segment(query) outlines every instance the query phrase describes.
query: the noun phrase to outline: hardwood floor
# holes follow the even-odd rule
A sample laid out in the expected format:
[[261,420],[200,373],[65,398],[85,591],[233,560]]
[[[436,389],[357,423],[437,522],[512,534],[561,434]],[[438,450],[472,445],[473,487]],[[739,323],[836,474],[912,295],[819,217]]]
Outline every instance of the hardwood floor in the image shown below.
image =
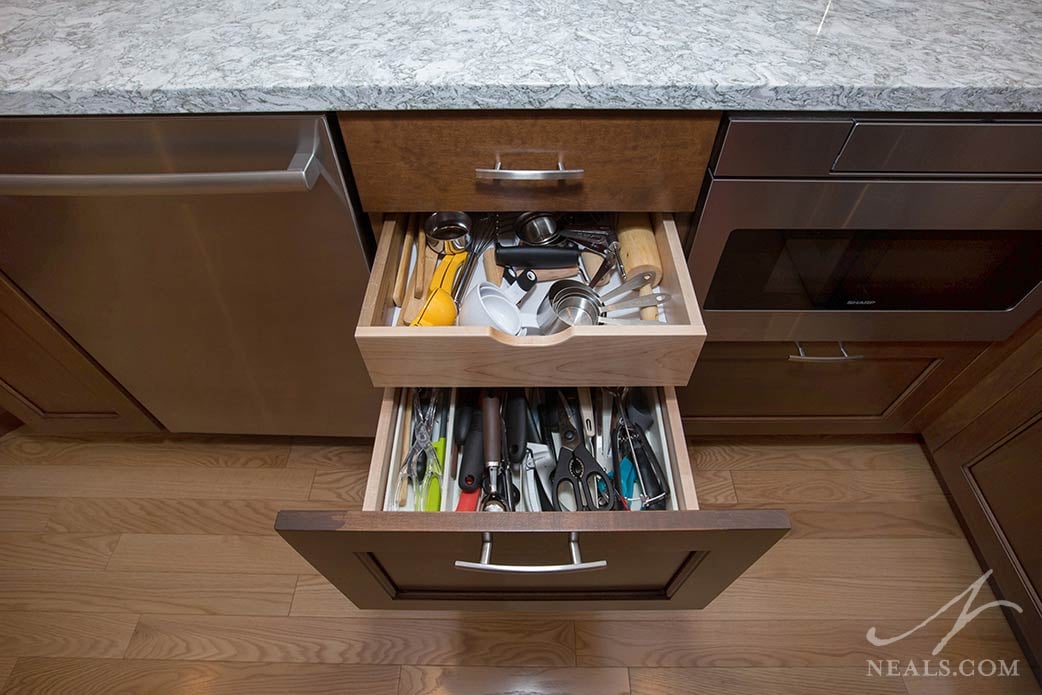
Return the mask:
[[[689,441],[700,502],[704,508],[783,507],[792,515],[793,531],[704,611],[567,614],[484,614],[359,611],[271,531],[280,508],[360,508],[370,449],[367,441],[328,442],[205,437],[31,437],[16,430],[0,438],[0,693],[399,693],[575,693],[663,695],[675,693],[920,695],[1040,692],[1006,623],[995,609],[985,611],[950,641],[937,658],[1019,661],[1019,677],[938,677],[868,675],[867,659],[921,660],[953,625],[958,607],[897,643],[876,647],[864,638],[870,626],[886,637],[907,631],[951,600],[982,574],[918,445],[906,438],[716,438]],[[994,597],[984,589],[975,605]]]

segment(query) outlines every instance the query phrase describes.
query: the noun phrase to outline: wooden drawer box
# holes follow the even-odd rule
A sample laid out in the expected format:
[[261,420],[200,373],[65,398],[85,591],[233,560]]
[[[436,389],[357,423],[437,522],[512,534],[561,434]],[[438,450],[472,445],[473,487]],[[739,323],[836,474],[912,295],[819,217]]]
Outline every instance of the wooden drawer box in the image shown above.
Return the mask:
[[[507,211],[513,210],[630,211],[690,211],[695,207],[719,122],[719,113],[663,112],[527,112],[343,113],[338,117],[364,209],[369,212],[452,210]],[[506,174],[478,173],[495,167],[527,178],[505,179]],[[532,180],[541,171],[552,180]],[[553,174],[561,167],[572,174]]]
[[401,216],[391,218],[384,226],[355,336],[374,386],[499,386],[686,385],[706,335],[674,221],[669,215],[657,215],[654,227],[664,274],[658,288],[672,297],[661,309],[666,323],[653,326],[576,326],[550,336],[512,336],[488,327],[467,326],[417,327],[395,325],[392,292],[405,235]]
[[[652,440],[660,448],[663,465],[670,467],[674,492],[670,511],[568,512],[432,512],[386,511],[389,477],[398,467],[401,453],[397,450],[403,391],[386,390],[362,512],[282,511],[275,528],[302,555],[360,608],[433,609],[527,609],[582,610],[704,607],[789,530],[788,515],[778,510],[700,511],[673,388],[655,389],[661,430]],[[584,562],[606,561],[605,566],[579,571],[547,567],[558,563],[566,568],[575,561],[569,554],[570,534],[576,534]],[[498,566],[480,572],[458,567],[456,561],[478,561],[486,534],[491,534],[491,561]],[[448,496],[456,486],[448,477],[443,487]],[[451,444],[445,469],[450,472],[454,455]]]
[[706,343],[689,385],[679,391],[680,409],[689,434],[882,433],[903,432],[911,419],[982,351],[982,343],[845,343],[848,358],[844,358],[837,343],[802,343],[805,355],[801,357],[796,344],[789,342],[742,343]]

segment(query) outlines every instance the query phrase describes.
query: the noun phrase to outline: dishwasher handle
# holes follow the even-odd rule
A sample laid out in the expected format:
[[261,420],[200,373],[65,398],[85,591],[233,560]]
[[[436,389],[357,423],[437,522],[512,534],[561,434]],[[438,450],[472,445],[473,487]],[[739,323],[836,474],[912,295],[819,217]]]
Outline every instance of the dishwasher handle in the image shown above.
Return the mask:
[[279,193],[306,192],[312,190],[323,169],[318,155],[319,137],[317,125],[310,134],[304,136],[285,170],[209,172],[119,174],[0,174],[0,196],[139,196]]

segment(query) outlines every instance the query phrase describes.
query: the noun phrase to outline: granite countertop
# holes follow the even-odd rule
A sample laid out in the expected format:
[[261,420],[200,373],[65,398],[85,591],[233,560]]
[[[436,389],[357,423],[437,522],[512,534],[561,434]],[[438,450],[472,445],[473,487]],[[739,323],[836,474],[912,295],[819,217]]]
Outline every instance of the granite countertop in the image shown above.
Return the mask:
[[5,0],[0,5],[0,114],[59,114],[501,108],[674,108],[691,109],[1042,112],[1042,2],[1036,0],[339,0]]

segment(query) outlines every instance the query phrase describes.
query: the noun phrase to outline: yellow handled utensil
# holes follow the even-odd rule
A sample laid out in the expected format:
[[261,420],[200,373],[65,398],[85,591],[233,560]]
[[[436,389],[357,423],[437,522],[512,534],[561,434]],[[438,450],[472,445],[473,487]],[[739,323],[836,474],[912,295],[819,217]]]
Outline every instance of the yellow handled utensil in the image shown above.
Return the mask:
[[448,253],[440,260],[433,275],[427,299],[420,313],[410,325],[415,326],[445,326],[454,325],[457,317],[457,307],[452,296],[452,288],[457,275],[468,255],[466,251],[458,251],[453,253]]

